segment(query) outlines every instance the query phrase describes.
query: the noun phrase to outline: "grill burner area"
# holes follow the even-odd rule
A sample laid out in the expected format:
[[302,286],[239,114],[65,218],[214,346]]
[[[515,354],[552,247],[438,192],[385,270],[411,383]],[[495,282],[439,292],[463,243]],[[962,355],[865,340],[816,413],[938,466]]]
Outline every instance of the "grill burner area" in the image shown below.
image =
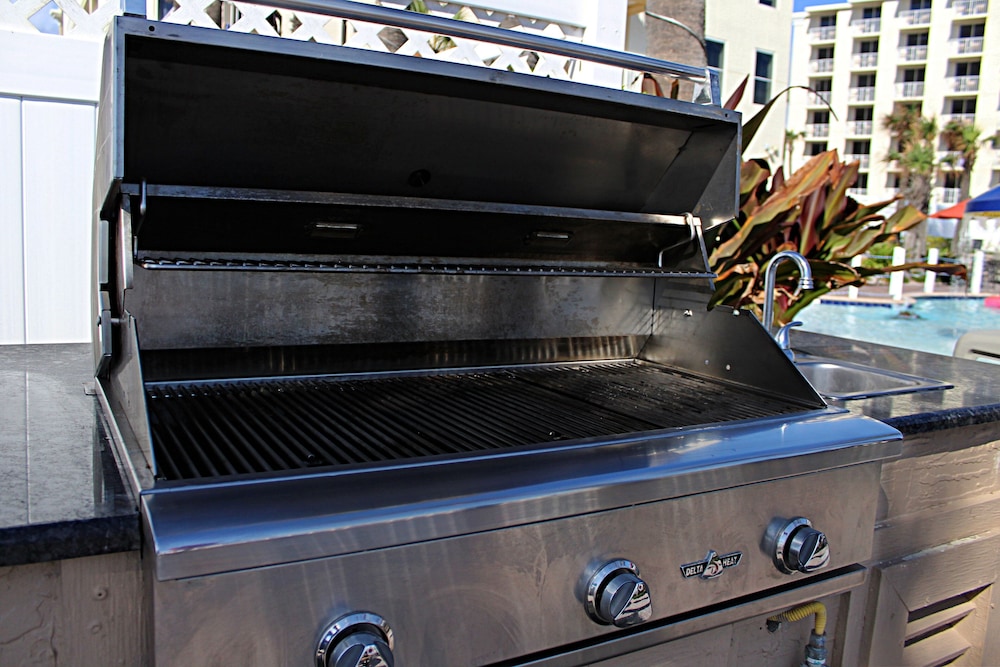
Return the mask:
[[641,361],[628,360],[426,374],[339,378],[334,376],[186,383],[150,383],[146,385],[154,450],[161,475],[168,481],[289,470],[318,466],[343,466],[462,454],[693,425],[773,416],[802,411],[803,406],[762,395],[755,391]]

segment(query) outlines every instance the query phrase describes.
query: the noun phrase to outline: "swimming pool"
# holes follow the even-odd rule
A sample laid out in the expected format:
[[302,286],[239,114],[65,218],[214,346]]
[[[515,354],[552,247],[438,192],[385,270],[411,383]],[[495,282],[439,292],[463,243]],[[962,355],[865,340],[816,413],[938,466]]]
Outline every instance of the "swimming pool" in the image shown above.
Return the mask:
[[983,298],[920,298],[913,306],[894,305],[890,306],[829,303],[814,303],[799,313],[796,318],[803,322],[803,330],[951,356],[957,339],[963,334],[974,329],[1000,329],[1000,309],[985,307]]

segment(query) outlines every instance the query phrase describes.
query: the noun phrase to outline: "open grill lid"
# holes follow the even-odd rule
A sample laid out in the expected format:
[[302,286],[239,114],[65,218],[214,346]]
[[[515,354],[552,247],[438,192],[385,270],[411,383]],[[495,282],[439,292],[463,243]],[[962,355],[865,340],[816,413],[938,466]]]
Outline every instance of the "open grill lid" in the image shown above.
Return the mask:
[[719,108],[544,78],[436,61],[122,18],[115,23],[103,85],[96,201],[105,220],[115,220],[119,193],[148,197],[142,218],[133,221],[134,249],[178,257],[209,252],[245,256],[257,253],[474,258],[537,258],[538,262],[583,261],[656,266],[661,250],[692,238],[684,213],[711,227],[735,216],[738,171],[739,115]]

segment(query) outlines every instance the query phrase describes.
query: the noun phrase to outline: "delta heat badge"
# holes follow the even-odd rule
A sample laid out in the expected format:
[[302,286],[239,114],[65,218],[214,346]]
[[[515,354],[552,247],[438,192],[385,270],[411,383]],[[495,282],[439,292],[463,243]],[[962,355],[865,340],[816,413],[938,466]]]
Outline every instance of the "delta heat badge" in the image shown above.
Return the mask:
[[711,549],[703,560],[686,564],[680,566],[681,573],[685,578],[698,577],[702,579],[712,579],[721,575],[725,569],[737,566],[741,561],[743,554],[737,551],[721,555]]

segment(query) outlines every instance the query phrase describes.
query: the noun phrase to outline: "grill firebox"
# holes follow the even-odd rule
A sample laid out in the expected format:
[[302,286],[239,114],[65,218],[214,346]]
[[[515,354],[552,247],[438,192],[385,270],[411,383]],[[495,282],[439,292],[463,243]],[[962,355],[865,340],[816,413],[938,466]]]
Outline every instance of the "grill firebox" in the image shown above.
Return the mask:
[[556,443],[574,444],[584,439],[739,420],[769,417],[802,411],[801,403],[765,396],[760,392],[641,361],[617,361],[425,374],[401,374],[372,378],[313,377],[182,383],[149,383],[146,388],[155,457],[166,480],[205,478],[313,467],[382,463]]

